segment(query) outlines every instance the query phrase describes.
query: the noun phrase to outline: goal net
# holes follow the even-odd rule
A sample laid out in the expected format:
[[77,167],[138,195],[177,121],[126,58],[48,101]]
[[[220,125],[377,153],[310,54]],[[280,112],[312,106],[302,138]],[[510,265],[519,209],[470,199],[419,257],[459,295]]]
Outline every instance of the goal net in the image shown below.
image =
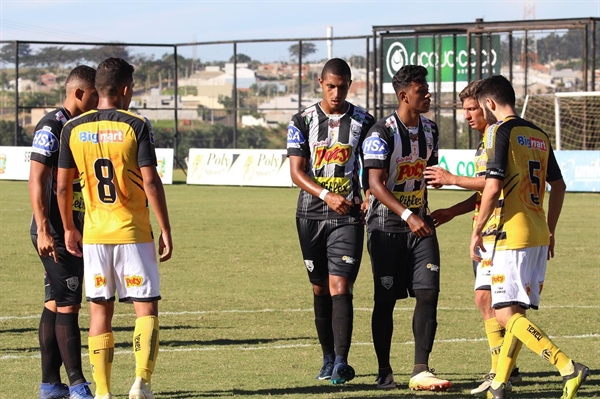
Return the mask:
[[549,136],[555,150],[600,150],[600,92],[567,92],[544,95],[527,95],[524,102],[521,116],[544,130]]

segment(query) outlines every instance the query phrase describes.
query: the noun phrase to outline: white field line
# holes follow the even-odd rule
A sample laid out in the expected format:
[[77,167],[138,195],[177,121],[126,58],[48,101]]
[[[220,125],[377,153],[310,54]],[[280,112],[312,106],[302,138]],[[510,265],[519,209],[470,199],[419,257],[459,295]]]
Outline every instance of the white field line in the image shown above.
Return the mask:
[[[312,344],[297,344],[275,345],[266,345],[246,346],[234,345],[218,346],[212,345],[212,346],[188,348],[183,347],[179,348],[159,348],[160,353],[183,352],[199,352],[223,350],[244,350],[248,351],[255,350],[271,350],[292,349],[310,347],[320,347],[318,343]],[[474,339],[468,338],[454,338],[452,339],[436,340],[435,344],[448,343],[474,343],[487,341],[487,338],[478,338]],[[25,355],[8,355],[0,356],[0,361],[10,360],[41,358],[39,352],[36,353]],[[600,334],[585,334],[583,335],[551,336],[550,339],[579,339],[600,338]],[[353,342],[352,346],[372,346],[372,342]],[[131,355],[131,350],[120,350],[113,352],[117,355]],[[406,341],[404,342],[393,342],[392,345],[414,345],[414,341]],[[87,359],[88,353],[83,351],[82,358]]]
[[[234,309],[230,310],[182,311],[177,312],[163,311],[159,311],[159,317],[168,316],[193,315],[220,314],[248,314],[273,313],[314,312],[311,307],[306,309],[266,309],[244,310],[238,310]],[[581,305],[551,305],[547,306],[542,306],[539,310],[550,309],[600,309],[598,305],[585,306]],[[41,314],[32,314],[34,315],[12,316],[0,316],[0,321],[34,319],[39,319]],[[437,307],[441,311],[476,311],[476,307]],[[133,311],[130,313],[124,313],[114,314],[114,318],[121,317],[134,317]],[[413,311],[415,307],[395,307],[395,311]],[[354,308],[355,311],[361,311],[372,312],[373,308]],[[85,312],[80,312],[80,317],[89,317],[89,314]]]

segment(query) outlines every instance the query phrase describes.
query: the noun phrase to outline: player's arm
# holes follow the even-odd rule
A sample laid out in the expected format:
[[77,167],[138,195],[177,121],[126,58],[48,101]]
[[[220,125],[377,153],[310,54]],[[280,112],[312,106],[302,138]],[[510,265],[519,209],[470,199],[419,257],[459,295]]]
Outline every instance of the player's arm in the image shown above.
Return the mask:
[[550,240],[548,256],[548,260],[554,257],[555,235],[555,231],[560,215],[564,201],[566,189],[566,185],[562,177],[562,175],[552,149],[550,149],[550,155],[548,165],[547,180],[550,187],[549,201],[547,217],[547,222],[550,234]]
[[148,198],[150,204],[156,216],[161,232],[159,239],[159,253],[161,262],[171,259],[173,247],[171,229],[163,184],[154,165],[148,165],[140,168],[143,180],[144,190]]
[[[371,194],[375,196],[380,202],[401,217],[407,208],[402,205],[384,183],[387,179],[387,174],[385,169],[377,168],[368,168],[369,178],[369,182]],[[416,214],[413,213],[405,219],[411,230],[416,235],[422,237],[427,236],[431,234],[431,229],[425,221]]]
[[424,177],[429,185],[438,187],[450,185],[454,185],[465,189],[477,191],[482,191],[485,185],[485,176],[480,176],[476,177],[460,176],[455,175],[441,167],[433,166],[428,166],[424,172]]
[[46,200],[46,182],[50,175],[52,170],[49,166],[31,159],[30,164],[30,172],[28,186],[33,215],[37,228],[37,249],[40,256],[52,256],[55,262],[58,262],[58,255],[56,252],[55,242],[50,232],[51,231]]
[[338,214],[344,215],[348,213],[352,206],[351,202],[341,195],[324,190],[321,186],[312,180],[305,172],[306,168],[307,159],[300,156],[289,155],[290,165],[290,172],[292,181],[303,190],[321,199]]
[[454,217],[468,213],[474,210],[476,205],[477,197],[477,192],[471,196],[463,201],[456,204],[449,208],[440,209],[433,211],[431,215],[434,221],[435,227],[437,227],[452,220]]
[[65,244],[66,248],[72,255],[80,257],[82,256],[81,248],[82,244],[82,235],[76,227],[74,223],[72,210],[73,202],[73,180],[75,179],[77,172],[76,168],[65,168],[59,166],[57,177],[57,201],[65,233]]

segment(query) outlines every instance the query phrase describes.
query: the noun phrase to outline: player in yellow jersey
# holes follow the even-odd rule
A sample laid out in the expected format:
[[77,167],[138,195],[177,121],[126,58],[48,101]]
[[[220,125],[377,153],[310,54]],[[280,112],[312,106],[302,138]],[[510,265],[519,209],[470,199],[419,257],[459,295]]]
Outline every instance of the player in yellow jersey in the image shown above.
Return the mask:
[[[448,222],[455,217],[476,210],[473,219],[477,219],[482,191],[485,185],[485,175],[487,160],[486,150],[484,144],[486,129],[488,125],[474,93],[482,80],[478,80],[468,84],[461,92],[459,96],[465,112],[465,118],[471,127],[481,134],[482,140],[479,144],[475,154],[475,177],[458,176],[440,167],[427,167],[424,175],[430,185],[437,187],[452,185],[477,192],[465,200],[454,205],[449,208],[435,210],[432,214],[436,227]],[[504,329],[496,320],[494,310],[491,305],[491,280],[492,258],[498,222],[497,217],[492,216],[484,228],[483,239],[486,251],[481,253],[482,261],[473,263],[475,278],[475,303],[483,318],[491,356],[491,367],[483,382],[471,391],[472,394],[477,394],[487,391],[496,373],[498,358],[504,334]],[[508,386],[522,380],[517,367],[511,373]]]
[[[480,210],[471,238],[470,251],[473,260],[481,261],[479,250],[485,251],[482,236],[485,224],[492,214],[499,215],[495,249],[492,261],[492,302],[497,320],[505,329],[505,335],[501,349],[496,374],[487,392],[487,397],[491,399],[505,399],[506,383],[519,351],[514,350],[523,344],[555,366],[563,378],[564,386],[562,399],[574,398],[578,389],[590,373],[589,368],[581,363],[575,363],[555,345],[544,331],[527,318],[525,309],[537,309],[545,276],[547,260],[554,256],[554,235],[563,204],[566,187],[556,160],[547,134],[531,123],[516,116],[514,90],[508,79],[498,75],[483,80],[477,89],[476,96],[490,125],[484,143],[488,157],[485,186],[482,195]],[[543,207],[546,183],[551,186],[547,218]],[[499,196],[503,196],[503,201],[498,203]]]
[[[133,337],[133,345],[136,362],[136,378],[129,394],[129,399],[153,399],[151,380],[158,352],[158,301],[160,297],[158,265],[149,216],[148,201],[152,207],[160,227],[159,247],[160,261],[167,261],[172,255],[172,239],[164,189],[156,168],[157,162],[152,131],[149,121],[143,117],[127,111],[133,94],[133,66],[118,58],[108,58],[98,66],[95,81],[99,98],[98,109],[84,114],[66,124],[61,135],[57,195],[65,232],[66,247],[72,254],[84,257],[86,297],[90,304],[89,356],[96,388],[96,399],[111,399],[110,380],[114,348],[112,321],[116,291],[121,302],[132,302],[137,317]],[[78,172],[86,207],[83,238],[75,228],[69,210],[72,206],[71,182]]]

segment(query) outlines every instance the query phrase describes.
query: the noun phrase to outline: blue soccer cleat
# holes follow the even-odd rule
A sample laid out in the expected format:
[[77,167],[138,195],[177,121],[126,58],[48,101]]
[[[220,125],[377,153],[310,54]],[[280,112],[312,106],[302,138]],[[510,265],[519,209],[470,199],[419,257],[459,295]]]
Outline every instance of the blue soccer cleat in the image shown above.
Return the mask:
[[355,376],[355,371],[351,366],[343,362],[335,364],[331,377],[331,383],[335,385],[342,384],[353,379]]
[[69,388],[67,385],[60,383],[53,384],[45,383],[41,383],[40,386],[39,399],[58,399],[69,398],[70,395]]
[[94,398],[88,385],[90,385],[90,382],[87,382],[79,384],[69,387],[70,394],[69,398],[72,399],[94,399]]

